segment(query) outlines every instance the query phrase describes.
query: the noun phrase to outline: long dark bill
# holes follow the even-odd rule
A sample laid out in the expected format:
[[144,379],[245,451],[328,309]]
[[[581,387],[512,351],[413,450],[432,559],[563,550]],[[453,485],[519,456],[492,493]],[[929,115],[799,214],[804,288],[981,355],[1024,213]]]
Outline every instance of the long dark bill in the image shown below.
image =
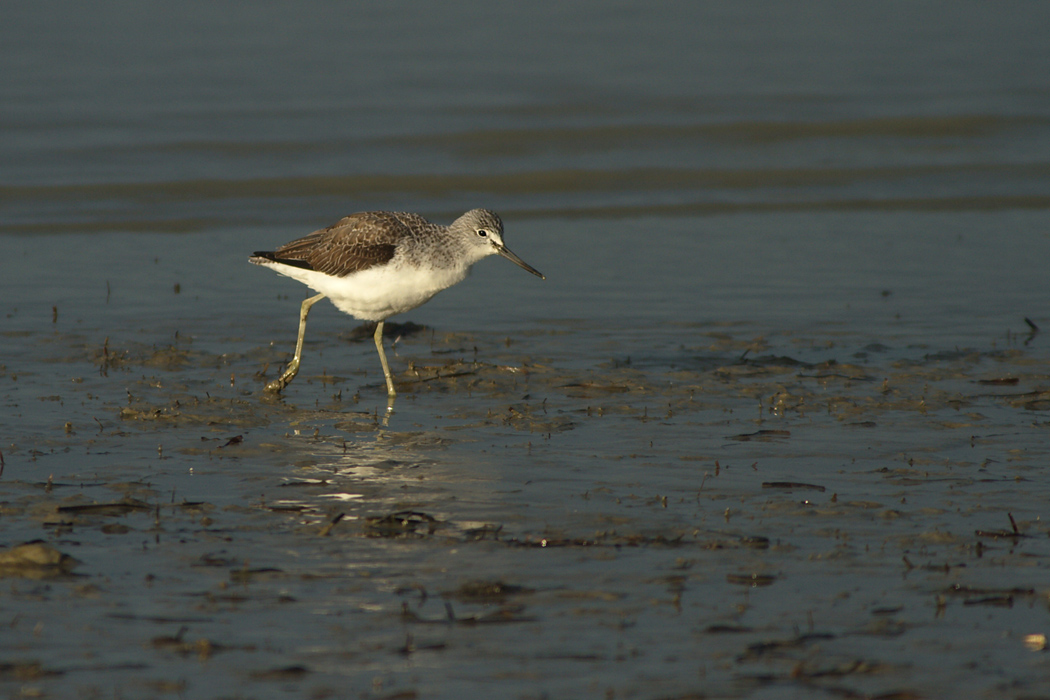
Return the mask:
[[504,246],[499,246],[497,249],[498,254],[514,263],[523,269],[545,280],[545,276],[537,270],[526,263],[519,257]]

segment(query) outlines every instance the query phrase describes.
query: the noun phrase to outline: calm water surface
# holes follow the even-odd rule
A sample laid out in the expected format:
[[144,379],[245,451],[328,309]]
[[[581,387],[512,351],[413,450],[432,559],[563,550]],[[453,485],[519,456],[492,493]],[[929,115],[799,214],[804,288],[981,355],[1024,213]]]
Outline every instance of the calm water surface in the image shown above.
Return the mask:
[[[1050,669],[1038,635],[1047,634],[1048,487],[1050,184],[1050,9],[1041,3],[692,3],[456,4],[427,12],[399,4],[239,3],[162,6],[112,2],[79,7],[47,2],[7,8],[0,32],[0,533],[0,684],[10,697],[374,697],[378,698],[1037,697],[1050,693]],[[301,377],[276,401],[260,390],[290,356],[303,287],[247,264],[247,256],[368,208],[416,210],[444,222],[477,205],[502,213],[510,247],[549,277],[543,283],[502,260],[481,262],[470,279],[394,322],[415,322],[388,334],[400,395],[390,416],[371,338],[326,303],[312,313]]]

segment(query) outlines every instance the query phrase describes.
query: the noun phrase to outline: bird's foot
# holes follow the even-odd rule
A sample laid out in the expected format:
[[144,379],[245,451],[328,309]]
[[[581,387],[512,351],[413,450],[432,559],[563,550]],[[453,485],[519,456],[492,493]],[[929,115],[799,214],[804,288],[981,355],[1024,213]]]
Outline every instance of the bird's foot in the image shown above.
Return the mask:
[[280,379],[276,379],[272,380],[265,385],[264,390],[267,393],[272,393],[276,394],[281,392],[287,384],[286,382],[282,381],[283,377]]
[[272,380],[266,384],[264,390],[268,393],[280,393],[292,380],[297,375],[299,367],[299,363],[297,359],[293,359],[284,372],[279,378]]

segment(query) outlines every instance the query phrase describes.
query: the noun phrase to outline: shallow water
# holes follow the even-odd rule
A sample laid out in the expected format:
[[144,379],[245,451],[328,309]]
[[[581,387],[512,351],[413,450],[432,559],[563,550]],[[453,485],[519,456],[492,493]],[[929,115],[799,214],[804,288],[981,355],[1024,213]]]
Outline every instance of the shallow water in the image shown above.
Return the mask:
[[[720,9],[507,6],[465,19],[467,6],[425,19],[378,7],[345,18],[332,7],[195,6],[179,14],[112,3],[97,11],[20,8],[2,30],[7,56],[23,69],[6,79],[0,165],[0,519],[6,550],[0,550],[0,684],[10,697],[747,697],[1036,697],[1047,694],[1047,530],[1050,361],[1047,351],[1050,107],[1042,5],[894,4],[851,11],[809,2],[794,13],[763,2]],[[408,208],[444,220],[479,204],[501,211],[511,248],[548,276],[544,283],[501,260],[481,262],[470,279],[389,325],[388,349],[400,393],[390,414],[371,336],[325,303],[311,313],[302,373],[278,400],[260,390],[290,356],[302,287],[248,264],[245,257],[363,208]]]

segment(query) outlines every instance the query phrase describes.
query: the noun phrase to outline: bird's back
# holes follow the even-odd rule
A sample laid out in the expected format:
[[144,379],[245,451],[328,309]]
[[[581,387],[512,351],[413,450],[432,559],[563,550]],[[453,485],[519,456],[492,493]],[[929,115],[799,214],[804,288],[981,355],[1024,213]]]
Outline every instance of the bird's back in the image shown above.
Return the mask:
[[333,225],[292,241],[272,251],[256,251],[250,259],[253,263],[275,267],[283,265],[311,270],[335,277],[342,277],[390,262],[396,254],[399,247],[407,245],[431,224],[418,215],[390,212],[375,211],[356,213],[345,217]]

